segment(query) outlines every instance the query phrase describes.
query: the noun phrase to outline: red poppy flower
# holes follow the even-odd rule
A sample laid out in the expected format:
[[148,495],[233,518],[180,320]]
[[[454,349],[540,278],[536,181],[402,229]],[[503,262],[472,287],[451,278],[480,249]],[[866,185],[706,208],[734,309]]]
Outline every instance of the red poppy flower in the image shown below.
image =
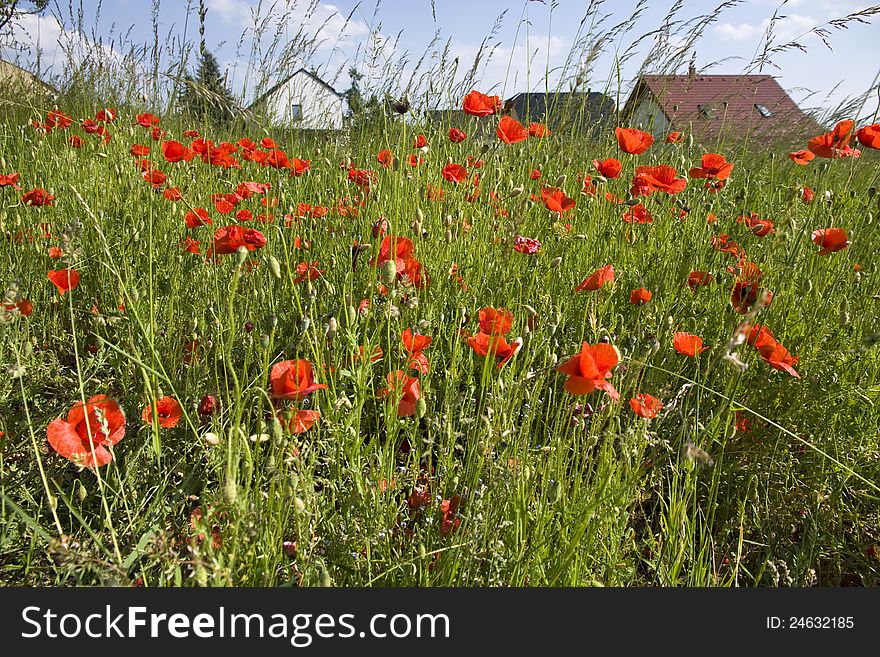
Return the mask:
[[150,113],[142,113],[137,115],[137,123],[142,126],[146,128],[151,128],[160,124],[160,118]]
[[318,268],[318,262],[317,260],[312,263],[305,261],[298,264],[296,268],[296,272],[297,276],[293,279],[293,283],[300,283],[306,280],[312,281],[318,278],[327,271]]
[[265,165],[278,169],[288,169],[292,168],[292,164],[289,159],[289,158],[285,152],[279,149],[270,150],[265,160]]
[[403,370],[397,370],[387,374],[388,388],[379,389],[377,397],[381,399],[391,398],[397,401],[397,417],[407,417],[415,414],[418,401],[421,397],[421,393],[418,378],[409,377]]
[[690,168],[689,176],[693,178],[707,178],[722,181],[727,179],[734,168],[734,164],[726,161],[726,159],[723,155],[714,153],[707,153],[702,156],[701,167]]
[[427,147],[428,143],[426,137],[420,133],[414,140],[413,148],[418,149]]
[[496,133],[498,138],[507,144],[511,144],[526,140],[529,134],[525,127],[509,115],[504,115],[500,121]]
[[614,283],[614,266],[609,264],[597,270],[581,282],[576,288],[576,292],[589,291],[594,291],[600,289],[605,283]]
[[214,252],[219,255],[235,253],[242,246],[246,247],[248,251],[252,251],[263,248],[266,244],[266,238],[260,231],[248,228],[247,229],[237,225],[222,227],[214,232]]
[[683,132],[678,131],[674,131],[669,133],[666,137],[665,142],[673,144],[682,143],[685,139]]
[[200,253],[200,242],[187,235],[181,243],[181,248],[190,252],[197,255]]
[[5,174],[0,174],[0,187],[10,186],[16,189],[21,189],[19,184],[20,174],[16,172],[17,173]]
[[806,149],[801,149],[801,150],[790,152],[788,156],[795,164],[806,166],[815,158],[815,154],[811,151]]
[[396,280],[406,278],[418,289],[424,289],[429,281],[427,274],[423,274],[422,265],[413,255],[414,246],[411,240],[405,237],[391,236],[386,235],[381,243],[378,257],[370,261],[371,266],[375,265],[380,268],[385,263],[393,260],[395,264]]
[[162,142],[161,147],[162,153],[166,161],[171,162],[189,161],[194,157],[194,152],[181,143],[173,140],[171,140]]
[[635,223],[644,224],[653,222],[653,217],[643,204],[639,203],[629,208],[627,212],[624,213],[622,218],[625,223]]
[[742,215],[737,218],[737,223],[745,223],[752,231],[757,236],[762,237],[774,232],[774,225],[772,221],[768,219],[761,219],[756,213],[752,212],[749,216],[744,216]]
[[392,152],[388,149],[382,149],[377,155],[377,160],[384,168],[388,168],[393,165],[394,157]]
[[294,434],[302,434],[309,430],[320,417],[320,412],[312,410],[297,410],[287,423],[280,412],[278,418],[283,427]]
[[326,384],[317,384],[314,379],[312,364],[306,359],[282,361],[274,365],[270,373],[270,381],[272,389],[272,396],[277,399],[295,400],[300,401],[316,390],[328,388]]
[[162,185],[167,180],[167,175],[162,171],[158,169],[148,169],[143,171],[142,176],[144,180],[152,185],[156,188]]
[[856,137],[859,142],[865,146],[874,149],[880,149],[880,124],[871,124],[873,125],[864,126],[856,132]]
[[648,290],[644,288],[637,288],[639,289],[631,290],[629,302],[634,305],[642,305],[650,301],[652,297],[652,293]]
[[660,165],[658,166],[637,166],[633,184],[633,196],[649,195],[654,191],[660,191],[670,194],[675,194],[684,190],[688,181],[683,178],[678,178],[676,169],[668,165]]
[[484,307],[479,312],[478,316],[480,328],[480,332],[490,335],[504,335],[508,333],[512,327],[513,319],[513,315],[509,310],[502,308]]
[[85,405],[78,403],[68,412],[66,420],[60,418],[52,421],[47,427],[47,438],[50,445],[57,453],[79,465],[91,468],[103,466],[112,461],[112,454],[106,448],[116,444],[125,436],[125,416],[119,404],[105,395],[97,395],[90,398]]
[[270,137],[265,137],[261,139],[260,145],[264,148],[269,149],[273,149],[277,148],[277,143]]
[[532,122],[529,126],[528,131],[529,136],[541,138],[548,136],[550,132],[546,125],[541,123],[536,122]]
[[195,208],[195,209],[186,213],[185,218],[185,223],[188,228],[195,228],[199,226],[212,224],[212,220],[209,215],[206,209],[202,208]]
[[778,370],[784,371],[797,378],[801,378],[799,374],[794,368],[800,358],[792,356],[786,348],[780,342],[776,342],[772,347],[768,346],[764,348],[759,349],[759,353],[762,359],[772,367]]
[[310,160],[305,160],[298,158],[293,158],[292,163],[292,170],[291,175],[297,177],[302,176],[305,172],[310,170]]
[[402,332],[401,337],[405,350],[409,355],[408,366],[412,369],[426,374],[429,370],[429,361],[422,351],[432,343],[432,337],[414,333],[410,328]]
[[484,357],[491,356],[498,362],[497,366],[499,369],[512,359],[519,351],[523,344],[522,338],[517,338],[508,344],[503,334],[490,334],[482,331],[473,336],[467,337],[467,343],[474,351],[477,354]]
[[701,337],[684,332],[675,332],[673,340],[673,347],[678,353],[686,356],[695,357],[700,353],[708,349],[708,346],[703,346],[703,341]]
[[468,174],[467,170],[464,166],[454,163],[450,163],[444,167],[441,173],[443,178],[451,182],[460,183],[466,180]]
[[815,196],[815,192],[810,188],[805,186],[801,190],[801,198],[804,203],[811,203]]
[[501,109],[501,101],[499,96],[490,96],[473,90],[466,95],[463,101],[463,109],[465,113],[476,116],[486,116],[498,113]]
[[457,510],[460,503],[460,496],[456,495],[451,500],[443,499],[440,506],[442,517],[440,525],[440,532],[441,536],[449,536],[457,531],[461,522],[461,518],[456,517]]
[[663,406],[660,400],[647,393],[638,393],[635,397],[630,399],[629,403],[634,412],[640,417],[648,419],[652,419],[657,417],[659,411]]
[[450,128],[448,136],[450,141],[454,143],[459,143],[463,141],[467,138],[467,134],[463,131],[457,128]]
[[34,188],[24,194],[21,198],[21,200],[24,204],[32,206],[41,206],[52,205],[52,201],[57,197],[48,193],[45,189],[39,188]]
[[182,200],[182,195],[178,187],[170,187],[163,190],[163,195],[166,200],[173,201]]
[[95,116],[95,120],[101,122],[110,122],[114,121],[116,117],[116,113],[114,109],[110,108],[103,108],[97,112]]
[[653,135],[649,133],[636,129],[630,128],[623,128],[617,127],[615,131],[618,143],[620,149],[627,153],[636,155],[641,154],[648,150],[654,141]]
[[190,129],[183,132],[183,137],[188,138],[196,138],[200,137],[200,132],[194,129]]
[[513,249],[521,253],[528,254],[535,254],[539,252],[541,248],[541,242],[536,239],[525,237],[517,234],[514,239]]
[[[159,426],[165,428],[174,428],[178,423],[182,416],[182,409],[180,403],[173,397],[169,396],[165,396],[155,402],[156,406],[156,412]],[[153,414],[152,405],[148,403],[144,408],[141,416],[143,421],[147,423],[152,423]]]
[[844,151],[848,146],[852,131],[854,127],[854,121],[850,120],[845,120],[839,122],[831,132],[820,135],[811,139],[808,144],[808,148],[814,155],[825,158],[844,157]]
[[818,229],[812,233],[811,238],[814,243],[822,248],[817,255],[825,255],[848,248],[850,244],[847,231],[842,228],[834,227],[832,228]]
[[548,210],[561,214],[574,208],[576,204],[574,200],[566,196],[563,190],[559,188],[549,187],[542,187],[541,196]]
[[62,295],[77,288],[80,281],[80,273],[73,269],[62,269],[58,270],[50,270],[47,276],[48,280],[52,282],[56,287],[61,295]]
[[76,135],[72,135],[68,140],[69,145],[73,148],[77,148],[77,149],[81,148],[84,144],[84,140],[80,136]]
[[691,290],[695,290],[698,287],[709,285],[714,281],[714,277],[707,272],[701,271],[691,271],[688,277],[687,283]]
[[622,168],[621,162],[615,158],[610,158],[603,160],[599,160],[597,159],[592,162],[592,166],[603,176],[610,179],[618,178],[620,176]]
[[575,395],[586,395],[597,389],[606,391],[613,401],[619,400],[619,394],[608,380],[612,375],[611,370],[619,363],[619,354],[616,348],[609,344],[601,343],[592,346],[583,341],[580,352],[555,368],[569,377],[564,384],[566,390]]

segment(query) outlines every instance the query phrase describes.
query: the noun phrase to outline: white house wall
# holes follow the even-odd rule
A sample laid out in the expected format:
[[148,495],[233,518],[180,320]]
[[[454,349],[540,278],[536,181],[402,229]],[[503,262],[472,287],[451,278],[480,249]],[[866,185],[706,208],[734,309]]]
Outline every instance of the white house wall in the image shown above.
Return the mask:
[[667,133],[670,127],[670,123],[662,109],[656,101],[651,97],[643,97],[638,102],[632,116],[632,126],[651,131],[656,140],[662,137]]
[[[267,100],[267,114],[276,126],[295,127],[307,129],[330,130],[342,130],[343,103],[342,99],[306,73],[298,73],[275,91]],[[300,105],[302,109],[302,120],[293,121],[291,109],[293,105]]]

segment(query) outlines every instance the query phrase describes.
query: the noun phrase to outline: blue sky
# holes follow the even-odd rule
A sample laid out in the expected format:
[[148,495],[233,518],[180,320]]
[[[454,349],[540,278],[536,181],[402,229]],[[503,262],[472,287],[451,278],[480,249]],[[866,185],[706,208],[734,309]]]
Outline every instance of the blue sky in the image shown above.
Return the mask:
[[[398,65],[400,85],[404,87],[417,60],[424,54],[430,66],[448,44],[449,61],[458,58],[460,71],[470,68],[483,41],[508,3],[491,0],[435,0],[436,23],[430,0],[384,0],[376,9],[375,0],[359,4],[349,0],[332,3],[315,0],[207,0],[206,43],[223,65],[234,92],[250,99],[259,82],[271,83],[287,68],[303,65],[319,69],[323,77],[341,92],[349,86],[348,68],[353,64],[377,85],[383,64]],[[683,74],[694,51],[698,70],[708,73],[742,73],[760,51],[771,16],[777,11],[781,17],[774,25],[776,46],[796,39],[808,48],[806,53],[793,48],[772,57],[777,67],[766,67],[803,107],[831,107],[876,85],[880,66],[880,15],[872,25],[853,24],[848,30],[830,30],[831,52],[810,29],[870,5],[865,2],[846,0],[790,0],[783,5],[771,0],[744,0],[717,16],[685,56],[678,72]],[[638,0],[606,0],[595,15],[608,15],[591,39],[581,24],[588,2],[571,0],[532,0],[511,5],[489,45],[493,56],[480,62],[477,88],[508,97],[518,91],[544,89],[546,69],[550,88],[567,87],[577,67],[562,68],[579,37],[588,48],[596,43],[595,35],[632,16]],[[43,51],[41,63],[48,76],[60,74],[66,49],[98,48],[109,60],[121,61],[134,45],[152,47],[151,5],[143,0],[82,0],[73,11],[81,10],[82,26],[68,13],[66,1],[55,6],[54,12],[21,20],[14,35],[20,47],[3,46],[2,57],[33,63],[37,42]],[[606,46],[594,62],[585,85],[597,90],[617,83],[616,59],[640,36],[663,25],[673,1],[647,2],[632,31]],[[179,62],[181,42],[198,43],[198,0],[159,1],[159,42],[164,70]],[[320,33],[320,41],[306,54],[300,48],[285,66],[280,48],[268,49],[277,32],[282,44],[295,40],[300,27],[307,34]],[[626,91],[652,41],[648,39],[620,69],[622,93]],[[677,18],[684,21],[712,12],[717,3],[688,1]],[[253,39],[254,11],[267,25],[262,39]],[[452,99],[442,97],[449,85],[438,85],[436,106],[446,106]],[[665,44],[666,50],[682,46],[680,36]],[[876,110],[876,95],[864,108],[866,114]],[[439,42],[428,48],[438,30]]]

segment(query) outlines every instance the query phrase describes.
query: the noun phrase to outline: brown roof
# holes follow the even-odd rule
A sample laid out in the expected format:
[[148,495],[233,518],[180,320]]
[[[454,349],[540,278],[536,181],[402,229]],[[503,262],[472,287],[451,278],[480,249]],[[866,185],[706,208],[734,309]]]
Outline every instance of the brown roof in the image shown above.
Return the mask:
[[767,139],[801,138],[813,136],[821,131],[816,121],[804,113],[793,101],[774,78],[768,75],[714,75],[678,76],[642,75],[626,104],[625,113],[634,110],[639,99],[649,94],[657,101],[674,129],[687,131],[704,140],[712,140],[717,138],[760,137]]

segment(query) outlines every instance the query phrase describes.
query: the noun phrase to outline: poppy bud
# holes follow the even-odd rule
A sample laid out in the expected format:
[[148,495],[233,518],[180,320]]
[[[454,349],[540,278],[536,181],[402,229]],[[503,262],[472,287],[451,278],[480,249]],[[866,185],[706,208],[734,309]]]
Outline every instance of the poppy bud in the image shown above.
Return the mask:
[[84,485],[79,480],[77,490],[78,499],[82,502],[86,499],[88,493]]
[[444,239],[446,243],[451,243],[453,240],[453,235],[451,230],[447,229],[444,235]]
[[335,317],[331,317],[328,322],[326,329],[326,336],[328,340],[333,340],[338,331],[338,325],[337,321]]
[[249,333],[253,331],[255,327],[253,323],[249,321],[245,323],[244,328],[247,333]]
[[518,186],[510,191],[509,195],[509,198],[514,198],[518,196],[523,193],[524,189],[522,186]]
[[387,260],[382,267],[380,276],[383,284],[390,287],[394,282],[397,275],[396,265],[394,260]]
[[269,261],[270,270],[275,277],[280,280],[281,278],[281,270],[279,261],[274,256],[270,256]]
[[268,335],[264,333],[265,334],[261,334],[260,339],[260,345],[262,349],[268,349],[270,343],[270,339]]
[[453,225],[453,220],[452,216],[447,214],[445,218],[445,223],[448,227]]
[[234,504],[237,498],[237,485],[235,480],[228,477],[223,487],[223,493],[224,501],[228,504]]
[[562,261],[562,257],[555,257],[550,263],[549,267],[552,269],[559,267]]
[[311,281],[307,281],[306,288],[306,297],[309,302],[313,302],[317,295],[317,291]]
[[488,143],[484,143],[482,147],[481,148],[481,154],[483,154],[487,153],[490,147]]
[[211,432],[207,432],[204,436],[204,440],[207,445],[212,446],[216,446],[219,444],[220,440],[219,436],[215,433]]
[[306,317],[304,317],[301,322],[300,326],[300,330],[304,333],[308,331],[310,327],[310,318]]
[[426,415],[427,409],[427,403],[424,397],[420,397],[417,402],[416,407],[416,417],[420,419]]
[[559,188],[563,187],[567,179],[567,178],[566,174],[561,174],[557,179],[555,183],[555,186]]
[[249,252],[246,246],[241,245],[236,251],[236,262],[238,266],[242,266],[247,258]]

